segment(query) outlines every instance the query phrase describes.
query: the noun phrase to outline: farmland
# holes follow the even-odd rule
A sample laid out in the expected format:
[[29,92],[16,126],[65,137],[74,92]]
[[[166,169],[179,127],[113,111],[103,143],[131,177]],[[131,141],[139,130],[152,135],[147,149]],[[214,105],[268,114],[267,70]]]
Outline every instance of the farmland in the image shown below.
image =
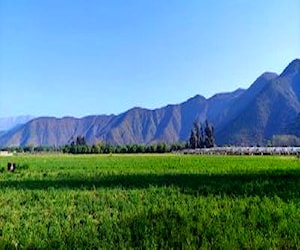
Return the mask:
[[[23,155],[0,158],[0,248],[86,248],[138,248],[142,249],[165,248],[203,249],[216,248],[234,249],[273,248],[300,249],[300,160],[293,156],[222,156],[176,155],[165,155],[89,155],[85,156],[53,155]],[[17,170],[13,173],[7,172],[6,167],[8,161],[17,162]]]

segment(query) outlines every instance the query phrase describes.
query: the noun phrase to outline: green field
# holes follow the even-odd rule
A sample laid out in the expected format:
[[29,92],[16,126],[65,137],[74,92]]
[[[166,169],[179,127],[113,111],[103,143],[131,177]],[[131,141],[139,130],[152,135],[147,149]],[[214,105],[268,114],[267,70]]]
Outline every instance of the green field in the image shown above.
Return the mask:
[[[66,249],[83,248],[126,249],[130,248],[149,249],[161,248],[188,249],[275,249],[300,249],[300,160],[295,157],[227,156],[157,155],[96,155],[80,156],[58,155],[22,155],[0,158],[0,248],[43,248]],[[8,161],[14,161],[19,165],[15,173],[7,172],[6,167]]]

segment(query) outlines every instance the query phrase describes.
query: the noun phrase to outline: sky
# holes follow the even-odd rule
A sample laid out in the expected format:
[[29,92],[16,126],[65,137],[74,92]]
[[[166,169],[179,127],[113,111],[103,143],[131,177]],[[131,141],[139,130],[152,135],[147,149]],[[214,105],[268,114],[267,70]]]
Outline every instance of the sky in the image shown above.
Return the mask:
[[300,0],[107,0],[0,0],[0,117],[6,117],[23,115],[42,116],[71,116],[80,117],[99,114],[119,114],[133,107],[140,107],[152,109],[171,104],[180,103],[197,94],[210,98],[215,93],[232,91],[238,88],[248,88],[260,74],[266,71],[281,73],[292,60],[300,57]]

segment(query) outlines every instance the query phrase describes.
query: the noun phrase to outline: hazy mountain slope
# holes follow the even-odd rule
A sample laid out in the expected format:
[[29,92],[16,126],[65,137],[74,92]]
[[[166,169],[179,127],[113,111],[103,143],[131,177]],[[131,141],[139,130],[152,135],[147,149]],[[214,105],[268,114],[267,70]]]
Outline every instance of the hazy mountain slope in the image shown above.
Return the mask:
[[0,131],[7,131],[19,125],[24,124],[33,119],[33,117],[28,115],[26,116],[8,117],[4,117],[0,118]]
[[90,116],[80,119],[69,117],[61,118],[61,119],[50,117],[43,117],[32,120],[26,124],[22,126],[16,128],[3,135],[0,139],[0,145],[10,146],[34,144],[35,145],[61,145],[66,143],[70,143],[71,140],[78,135],[82,135],[86,136],[87,140],[91,142],[91,137],[94,138],[90,130],[94,128],[96,123],[98,129],[105,127],[105,125],[111,118],[111,116]]
[[271,80],[277,77],[277,74],[268,72],[263,74],[255,80],[255,81],[250,87],[231,102],[229,106],[224,108],[223,110],[221,123],[216,128],[216,132],[224,130],[224,127],[241,115],[245,110],[248,107],[254,102],[255,102],[255,99],[264,88],[268,85]]
[[240,89],[230,93],[225,93],[217,94],[212,97],[208,99],[208,107],[207,114],[206,118],[211,122],[213,123],[216,128],[222,128],[226,122],[231,118],[227,118],[234,115],[227,112],[229,112],[233,108],[234,108],[233,104],[237,103],[238,98],[246,92],[246,90]]
[[154,110],[139,108],[133,108],[119,115],[106,116],[106,115],[84,117],[80,119],[70,117],[60,118],[43,117],[32,120],[25,124],[14,128],[0,136],[0,146],[27,145],[31,143],[35,145],[60,145],[68,143],[77,136],[84,136],[89,144],[101,141],[116,144],[139,143],[150,143],[162,141],[170,143],[187,140],[193,121],[197,120],[203,122],[207,119],[214,124],[216,135],[216,141],[219,145],[228,144],[248,145],[265,144],[274,134],[289,134],[300,135],[300,60],[296,59],[279,75],[272,73],[264,73],[246,90],[239,89],[233,92],[217,94],[208,99],[197,95],[180,104],[170,105]]

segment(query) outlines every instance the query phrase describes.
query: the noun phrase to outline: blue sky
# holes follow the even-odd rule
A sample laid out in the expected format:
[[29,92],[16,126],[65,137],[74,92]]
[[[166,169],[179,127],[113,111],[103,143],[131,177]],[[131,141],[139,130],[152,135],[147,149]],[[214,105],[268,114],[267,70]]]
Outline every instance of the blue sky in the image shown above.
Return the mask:
[[28,114],[36,116],[73,116],[80,117],[93,114],[117,114],[135,106],[150,108],[156,108],[172,103],[180,103],[197,94],[208,97],[218,92],[232,91],[239,87],[246,88],[264,71],[282,72],[289,62],[300,57],[300,0],[188,0],[42,0],[0,0],[0,117],[14,116]]

